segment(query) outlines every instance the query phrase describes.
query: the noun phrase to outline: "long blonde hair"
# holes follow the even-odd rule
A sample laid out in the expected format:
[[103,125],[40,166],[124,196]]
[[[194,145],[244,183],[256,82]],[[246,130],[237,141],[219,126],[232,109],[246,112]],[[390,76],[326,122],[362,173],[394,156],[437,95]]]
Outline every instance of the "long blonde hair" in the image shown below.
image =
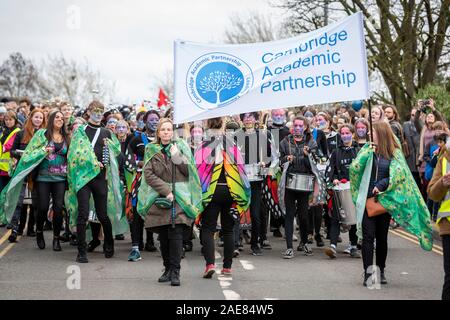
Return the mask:
[[382,156],[386,159],[392,159],[395,153],[396,149],[400,149],[400,145],[399,145],[391,128],[389,124],[383,121],[373,122],[373,130],[377,137],[378,142],[377,147],[377,153]]

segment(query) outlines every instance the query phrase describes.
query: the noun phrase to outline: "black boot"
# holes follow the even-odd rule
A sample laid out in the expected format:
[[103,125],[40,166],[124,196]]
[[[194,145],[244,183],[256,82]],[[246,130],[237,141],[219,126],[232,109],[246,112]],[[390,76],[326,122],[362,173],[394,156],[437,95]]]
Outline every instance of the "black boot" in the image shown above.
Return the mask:
[[53,251],[62,251],[60,244],[59,238],[55,237],[54,236],[53,243]]
[[78,247],[78,254],[76,260],[76,262],[81,263],[88,263],[86,247],[86,243],[82,243],[81,245],[79,242]]
[[105,242],[104,246],[103,250],[104,249],[105,258],[112,258],[114,255],[114,243],[113,241],[108,243]]
[[16,230],[12,230],[11,234],[8,239],[9,241],[9,242],[13,243],[16,242],[18,236],[18,232]]
[[169,269],[165,269],[164,273],[161,276],[158,280],[158,282],[162,283],[167,282],[169,282],[171,279],[171,270]]
[[171,286],[180,286],[180,270],[178,269],[173,269],[171,272]]
[[42,231],[38,231],[36,235],[37,244],[40,250],[41,249],[45,249],[45,242],[44,238],[43,233]]
[[92,239],[94,240],[90,241],[87,247],[87,252],[92,252],[101,244],[100,240],[96,239]]

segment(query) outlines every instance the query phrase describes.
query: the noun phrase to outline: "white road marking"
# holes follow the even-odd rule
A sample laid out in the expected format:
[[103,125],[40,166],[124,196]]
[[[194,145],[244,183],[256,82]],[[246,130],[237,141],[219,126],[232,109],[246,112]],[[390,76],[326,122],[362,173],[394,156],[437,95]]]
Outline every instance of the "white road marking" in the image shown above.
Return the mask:
[[245,270],[254,270],[255,268],[254,266],[250,261],[246,260],[239,260],[241,264]]
[[234,291],[232,290],[230,290],[226,289],[228,290],[223,290],[223,292],[225,296],[226,300],[237,300],[241,299],[240,295]]

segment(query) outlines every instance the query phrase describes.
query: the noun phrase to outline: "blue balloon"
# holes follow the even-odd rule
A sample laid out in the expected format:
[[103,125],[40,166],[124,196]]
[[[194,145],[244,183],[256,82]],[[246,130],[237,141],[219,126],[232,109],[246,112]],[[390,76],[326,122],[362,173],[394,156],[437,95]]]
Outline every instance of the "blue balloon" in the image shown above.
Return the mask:
[[353,109],[358,112],[362,107],[363,105],[363,101],[361,100],[357,100],[359,101],[353,101],[352,104],[351,103]]

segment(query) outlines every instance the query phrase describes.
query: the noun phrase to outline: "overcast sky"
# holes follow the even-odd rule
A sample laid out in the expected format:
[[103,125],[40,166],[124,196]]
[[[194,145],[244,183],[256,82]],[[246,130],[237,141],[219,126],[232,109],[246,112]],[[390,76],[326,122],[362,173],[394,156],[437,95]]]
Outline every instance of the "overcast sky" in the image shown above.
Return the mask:
[[[61,53],[66,57],[80,60],[86,57],[93,66],[104,74],[107,79],[116,81],[118,102],[128,103],[142,101],[142,99],[154,99],[157,93],[152,91],[152,75],[164,74],[165,70],[171,68],[173,63],[173,40],[180,39],[201,42],[209,42],[220,43],[232,13],[254,10],[271,14],[274,21],[282,13],[278,10],[271,8],[266,0],[96,0],[0,0],[0,62],[4,61],[11,52],[19,51],[26,57],[39,62],[48,55],[56,55]],[[80,13],[80,20],[76,14],[78,9]]]

